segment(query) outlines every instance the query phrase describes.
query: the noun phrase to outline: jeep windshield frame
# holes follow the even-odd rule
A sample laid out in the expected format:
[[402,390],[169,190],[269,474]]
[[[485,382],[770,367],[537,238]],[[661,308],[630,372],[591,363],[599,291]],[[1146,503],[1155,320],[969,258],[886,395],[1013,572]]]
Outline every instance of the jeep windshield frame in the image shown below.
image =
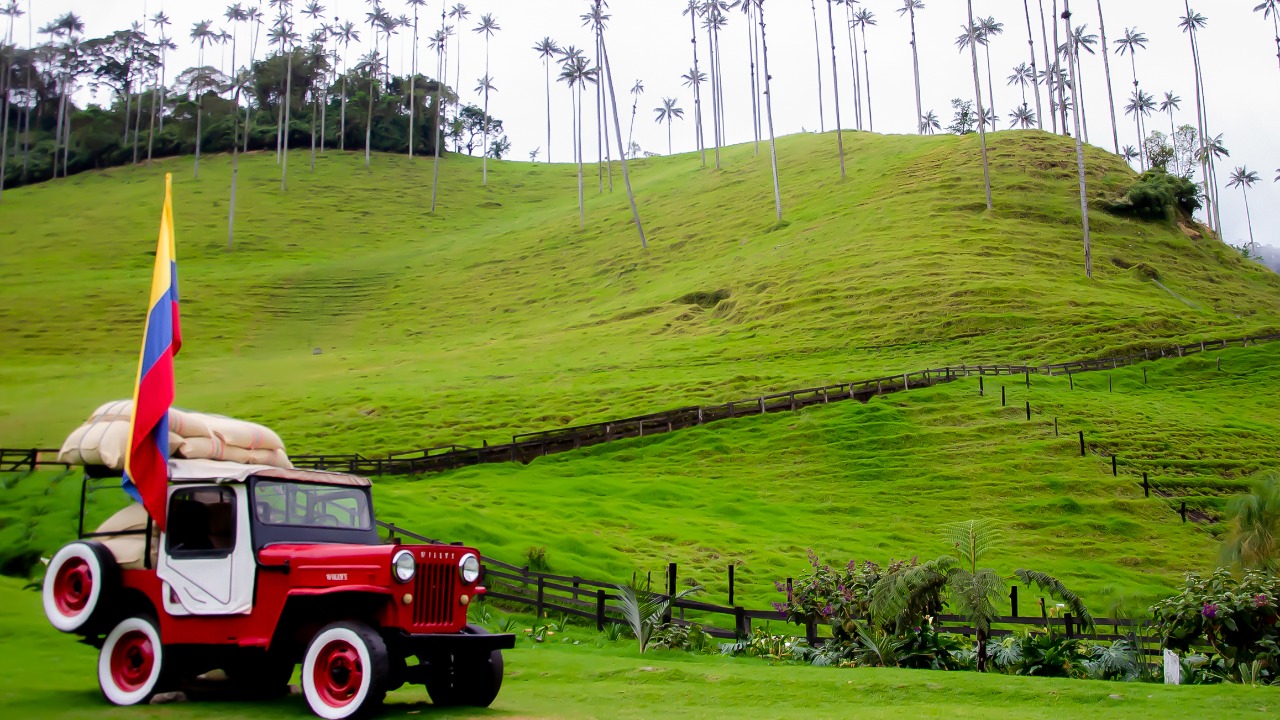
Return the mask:
[[374,518],[370,487],[324,485],[265,477],[254,476],[249,479],[249,513],[255,550],[277,544],[341,544],[382,545]]

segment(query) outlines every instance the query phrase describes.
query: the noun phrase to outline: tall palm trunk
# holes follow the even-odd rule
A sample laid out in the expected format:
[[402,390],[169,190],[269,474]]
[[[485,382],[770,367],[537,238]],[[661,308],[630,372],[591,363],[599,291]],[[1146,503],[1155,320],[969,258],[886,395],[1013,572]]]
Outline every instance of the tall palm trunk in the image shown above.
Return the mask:
[[850,51],[850,57],[853,74],[855,125],[858,131],[863,130],[862,94],[861,89],[861,74],[857,34],[854,28],[852,13],[852,3],[846,2],[846,12],[848,43]]
[[1050,108],[1051,129],[1054,134],[1058,134],[1057,105],[1054,95],[1053,73],[1054,65],[1050,60],[1050,48],[1048,42],[1044,9],[1044,0],[1038,0],[1042,38],[1042,46],[1045,63],[1045,82]]
[[832,4],[832,0],[827,0],[829,31],[833,80],[833,88],[835,104],[837,138],[841,175],[842,180],[847,177],[842,134],[842,130],[836,50]]
[[410,69],[409,112],[408,155],[412,159],[414,155],[414,132],[416,101],[416,88],[418,37],[418,15],[417,6],[414,6],[412,41]]
[[441,41],[438,46],[437,85],[435,104],[435,123],[432,140],[434,147],[432,198],[431,213],[436,213],[439,183],[439,169],[443,136],[441,132],[445,119],[444,109],[442,104],[444,80],[447,76],[447,38],[444,34],[446,29],[446,14],[442,5],[441,32]]
[[[596,82],[597,131],[597,154],[598,194],[602,194],[604,190],[604,133],[603,94],[604,90],[600,82]],[[596,46],[596,53],[600,56],[600,46],[599,39],[597,35]]]
[[489,88],[490,80],[489,43],[488,34],[486,34],[486,51],[484,101],[483,144],[482,170],[483,176],[483,184],[487,187],[487,159],[489,143],[489,130],[490,130],[488,109],[490,92]]
[[[608,88],[613,115],[614,132],[619,149],[623,180],[626,187],[633,216],[643,249],[647,250],[647,242],[631,183],[626,155],[622,148],[622,139],[620,129],[620,119],[618,113],[614,83],[602,26],[597,28],[598,41],[604,64],[605,78]],[[596,0],[597,10],[599,12],[601,0]]]
[[[246,102],[243,141],[243,152],[249,152],[249,144],[250,132],[252,125],[251,102]],[[255,21],[255,30],[253,40],[251,41],[250,56],[248,67],[252,70],[256,56],[256,47],[258,42],[261,25],[260,21]]]
[[[1140,167],[1144,172],[1147,168],[1145,142],[1145,138],[1142,126],[1142,113],[1140,109],[1135,106],[1135,122],[1137,130],[1140,161]],[[1131,64],[1132,64],[1134,81],[1133,80],[1135,105],[1140,98],[1140,86],[1136,74],[1136,52],[1130,52]]]
[[1257,257],[1258,250],[1252,226],[1251,213],[1247,195],[1247,190],[1245,186],[1241,185],[1242,192],[1246,209],[1250,240],[1253,256]]
[[721,141],[719,116],[721,99],[719,93],[719,85],[717,79],[717,69],[714,36],[710,13],[708,13],[707,32],[710,73],[710,81],[712,93],[712,107],[713,137],[715,144],[714,156],[716,170],[721,169],[720,154]]
[[1072,46],[1069,50],[1074,67],[1073,90],[1074,104],[1078,106],[1078,114],[1080,118],[1084,144],[1089,142],[1089,134],[1086,109],[1084,105],[1085,92],[1082,65],[1078,46],[1074,41],[1069,39],[1068,43]]
[[701,87],[698,52],[697,53],[696,6],[691,5],[689,11],[693,52],[693,74],[692,83],[694,92],[695,110],[696,139],[701,156],[702,166],[706,168],[706,156],[700,87]]
[[[1062,71],[1060,58],[1055,57],[1055,65],[1054,81],[1057,87],[1058,101],[1058,110],[1060,117],[1062,131],[1064,135],[1068,134],[1068,110],[1066,103],[1064,80],[1065,75]],[[1053,1],[1053,33],[1055,50],[1061,47],[1059,32],[1059,27],[1056,20],[1059,16],[1057,0]]]
[[1111,116],[1111,125],[1113,132],[1113,141],[1116,154],[1120,152],[1116,111],[1109,59],[1108,44],[1101,0],[1097,0],[1097,6],[1099,18],[1103,59],[1107,85],[1109,105]]
[[143,111],[143,100],[141,94],[139,95],[134,122],[134,136],[132,152],[132,164],[137,165],[139,158],[140,132]]
[[[982,156],[987,208],[990,212],[993,208],[992,195],[985,126],[985,109],[982,96],[976,45],[976,37],[971,37],[969,44],[971,51],[972,70],[978,115],[978,124]],[[974,24],[972,0],[967,0],[969,19],[969,32],[973,32]]]
[[764,64],[766,113],[769,131],[771,163],[777,219],[780,223],[783,218],[783,209],[780,190],[775,136],[772,111],[771,77],[769,72],[767,42],[766,24],[763,4],[765,0],[754,0],[757,4],[762,55]]
[[0,199],[2,199],[7,172],[8,148],[8,137],[10,106],[9,98],[10,90],[8,83],[10,72],[10,67],[0,65],[0,114],[0,153]]
[[66,110],[66,103],[67,91],[66,86],[69,81],[65,76],[61,82],[55,138],[53,172],[53,178],[57,177],[58,156],[63,140],[64,117]]
[[746,26],[748,37],[747,47],[750,70],[749,92],[751,92],[753,117],[753,133],[755,148],[755,154],[759,156],[761,133],[761,126],[759,94],[757,67],[758,50],[756,40],[755,26],[753,22],[754,6],[748,1],[746,5]]
[[[546,77],[546,109],[547,131],[547,162],[552,163],[552,133],[551,110],[551,92],[550,61],[550,57],[544,57],[544,69]],[[634,112],[633,114],[633,127],[634,125]]]
[[374,104],[374,99],[377,81],[375,68],[369,67],[370,83],[368,109],[366,127],[365,160],[366,169],[369,169],[371,165],[371,150],[372,124]]
[[[233,157],[230,190],[228,222],[228,241],[227,248],[230,252],[234,246],[234,228],[238,174],[239,142],[239,119],[238,110],[231,113],[233,124],[233,140],[232,145]],[[239,83],[237,84],[233,108],[238,106],[241,91]]]
[[343,73],[341,94],[340,125],[340,151],[345,151],[346,121],[346,115],[348,98],[347,89],[347,77],[349,73],[348,61],[349,53],[349,43],[344,44]]
[[287,191],[287,176],[289,141],[289,127],[291,116],[292,76],[292,61],[294,53],[294,48],[290,46],[286,66],[286,83],[284,107],[284,113],[281,162],[281,191]]
[[576,141],[575,154],[577,165],[577,184],[580,215],[580,229],[585,229],[584,171],[583,167],[582,138],[583,133],[582,124],[582,87],[579,83],[575,100],[575,111],[576,115],[575,130]]
[[128,147],[130,138],[130,125],[132,114],[132,95],[131,78],[125,77],[124,92],[126,96],[126,110],[124,116],[124,133],[122,146]]
[[811,0],[811,9],[815,42],[816,78],[818,86],[818,99],[820,119],[820,132],[825,132],[825,121],[823,99],[821,45],[819,37],[819,27],[817,14],[815,0]]
[[[1205,177],[1207,196],[1211,198],[1210,225],[1220,237],[1222,236],[1220,191],[1216,171],[1216,158],[1212,152],[1206,154],[1207,170]],[[1200,105],[1203,118],[1203,131],[1202,144],[1209,142],[1211,133],[1208,117],[1207,94],[1203,74],[1203,68],[1199,49],[1198,36],[1193,34],[1192,39],[1195,76],[1198,96],[1203,101]]]
[[[1032,75],[1035,93],[1038,130],[1043,131],[1044,127],[1038,67],[1031,17],[1029,9],[1029,0],[1024,0],[1024,12],[1026,20],[1030,52]],[[1024,106],[1026,105],[1025,84],[1023,88],[1024,98]]]
[[1069,5],[1069,0],[1064,0],[1064,9],[1063,18],[1066,28],[1066,34],[1068,39],[1069,65],[1075,67],[1077,76],[1071,84],[1074,96],[1074,119],[1076,130],[1076,146],[1083,229],[1083,240],[1086,276],[1092,278],[1090,221],[1088,204],[1084,152],[1084,144],[1081,118],[1083,111],[1080,97],[1083,91],[1079,78],[1078,45],[1072,40],[1074,36]]
[[988,98],[990,101],[992,118],[993,118],[992,126],[993,132],[999,117],[995,108],[993,79],[989,40],[984,46],[988,73]]
[[864,23],[861,27],[863,62],[863,70],[865,74],[865,81],[867,108],[868,129],[874,133],[874,123],[872,93],[869,65],[869,48],[867,42]]
[[[1170,121],[1171,130],[1170,137],[1170,147],[1176,147],[1175,139],[1176,133],[1176,127],[1173,110],[1174,109],[1171,105],[1168,110]],[[1181,174],[1181,170],[1177,152],[1174,152],[1173,155],[1175,167],[1175,174]]]
[[[197,125],[195,149],[194,170],[194,178],[198,180],[199,174],[199,168],[201,149],[203,108],[203,88],[197,88]],[[203,38],[200,43],[198,67],[204,67],[203,59],[204,43]]]
[[[921,84],[918,53],[917,35],[916,28],[914,10],[914,6],[908,6],[910,19],[911,35],[911,43],[913,58],[913,66],[915,86],[915,95],[917,112],[916,123],[918,132],[922,134],[921,120],[923,115],[921,92]],[[1034,63],[1034,52],[1033,54],[1033,65]]]

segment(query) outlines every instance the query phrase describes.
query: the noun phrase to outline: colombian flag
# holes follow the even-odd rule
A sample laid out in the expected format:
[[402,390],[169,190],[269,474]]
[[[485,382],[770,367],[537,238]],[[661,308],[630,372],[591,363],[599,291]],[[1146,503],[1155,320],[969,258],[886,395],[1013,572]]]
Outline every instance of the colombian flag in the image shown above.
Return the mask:
[[181,347],[178,286],[170,175],[166,174],[166,190],[152,280],[150,300],[136,381],[123,483],[126,491],[143,504],[159,528],[164,530],[167,499],[168,461],[170,455],[168,413],[175,396],[173,359]]

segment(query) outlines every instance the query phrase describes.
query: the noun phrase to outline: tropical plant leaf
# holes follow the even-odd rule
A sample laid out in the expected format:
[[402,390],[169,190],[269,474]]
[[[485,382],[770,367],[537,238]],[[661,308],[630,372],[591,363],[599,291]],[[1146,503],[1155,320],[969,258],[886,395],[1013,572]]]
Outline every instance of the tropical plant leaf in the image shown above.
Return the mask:
[[950,544],[955,548],[961,559],[969,565],[971,572],[976,572],[977,562],[998,544],[1003,537],[1003,532],[995,521],[979,519],[949,524],[945,527]]
[[1015,571],[1015,575],[1025,584],[1034,586],[1065,604],[1069,610],[1079,619],[1083,630],[1090,631],[1095,626],[1093,617],[1081,599],[1056,578],[1040,571],[1020,569]]

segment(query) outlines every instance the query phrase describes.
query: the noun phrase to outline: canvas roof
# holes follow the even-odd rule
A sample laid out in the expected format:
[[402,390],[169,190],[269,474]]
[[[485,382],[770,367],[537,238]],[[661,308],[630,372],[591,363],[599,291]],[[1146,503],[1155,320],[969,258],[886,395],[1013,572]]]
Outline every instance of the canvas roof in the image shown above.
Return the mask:
[[170,480],[175,483],[184,483],[218,481],[227,482],[244,482],[251,476],[264,477],[295,482],[354,487],[370,487],[372,482],[367,478],[349,474],[314,470],[286,469],[263,465],[249,465],[223,461],[200,459],[172,459],[169,463]]

